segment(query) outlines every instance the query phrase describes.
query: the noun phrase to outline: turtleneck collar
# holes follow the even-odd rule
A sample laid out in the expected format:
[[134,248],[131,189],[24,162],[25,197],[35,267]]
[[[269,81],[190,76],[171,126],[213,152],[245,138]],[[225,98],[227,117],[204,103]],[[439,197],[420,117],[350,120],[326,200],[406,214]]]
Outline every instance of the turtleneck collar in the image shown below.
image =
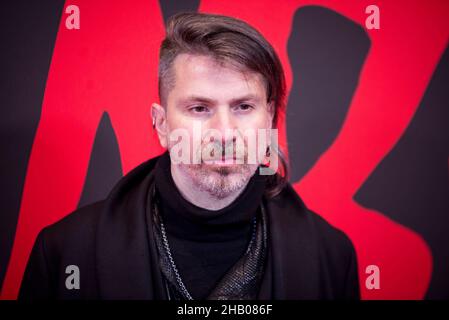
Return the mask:
[[259,175],[259,170],[252,176],[244,190],[241,193],[233,202],[226,207],[215,211],[201,208],[191,203],[183,197],[176,186],[171,174],[171,166],[169,153],[165,152],[158,161],[155,168],[156,190],[158,195],[160,211],[168,233],[178,238],[195,241],[201,241],[218,242],[232,240],[241,237],[245,237],[252,231],[252,221],[256,214],[258,208],[262,199],[266,184],[266,176]]

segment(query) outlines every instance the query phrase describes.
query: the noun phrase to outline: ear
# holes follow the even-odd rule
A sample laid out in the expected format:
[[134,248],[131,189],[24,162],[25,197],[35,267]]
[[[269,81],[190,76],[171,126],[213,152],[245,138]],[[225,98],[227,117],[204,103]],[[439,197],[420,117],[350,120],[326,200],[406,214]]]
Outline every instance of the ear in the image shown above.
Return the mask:
[[160,105],[156,103],[153,103],[151,107],[151,111],[153,127],[157,132],[159,141],[161,145],[163,148],[167,148],[168,144],[168,131],[166,115],[166,110]]
[[267,128],[273,128],[273,122],[275,111],[275,104],[273,100],[267,103],[267,108],[269,116],[269,124],[268,122]]
[[[268,117],[266,127],[268,129],[274,129],[276,126],[276,124],[273,124],[273,122],[275,111],[275,103],[273,100],[267,103]],[[267,134],[266,139],[268,148],[269,147],[271,147],[272,141],[272,132],[271,130],[267,130]]]

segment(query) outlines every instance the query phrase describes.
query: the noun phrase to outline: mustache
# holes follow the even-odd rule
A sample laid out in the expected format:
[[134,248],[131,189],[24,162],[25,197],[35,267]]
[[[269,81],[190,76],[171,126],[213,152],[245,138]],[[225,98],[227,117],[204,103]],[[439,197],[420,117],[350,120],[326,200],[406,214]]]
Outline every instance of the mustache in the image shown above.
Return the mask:
[[208,141],[202,144],[198,152],[201,152],[203,156],[207,156],[209,158],[214,159],[225,158],[226,156],[230,156],[237,159],[242,159],[246,156],[248,152],[247,148],[247,144],[244,140],[239,142],[234,139],[232,140],[220,141],[216,140],[212,141]]

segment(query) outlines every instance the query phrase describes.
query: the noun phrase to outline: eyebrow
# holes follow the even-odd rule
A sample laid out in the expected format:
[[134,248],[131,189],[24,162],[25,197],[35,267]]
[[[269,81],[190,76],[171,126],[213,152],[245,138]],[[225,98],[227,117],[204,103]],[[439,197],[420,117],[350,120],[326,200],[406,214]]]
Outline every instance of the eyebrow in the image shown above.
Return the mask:
[[[211,105],[216,104],[216,100],[201,96],[193,95],[192,95],[180,100],[181,105],[182,104],[186,103],[197,102],[209,104]],[[230,100],[230,104],[235,104],[241,102],[252,100],[256,102],[260,101],[260,98],[252,94],[249,94]]]

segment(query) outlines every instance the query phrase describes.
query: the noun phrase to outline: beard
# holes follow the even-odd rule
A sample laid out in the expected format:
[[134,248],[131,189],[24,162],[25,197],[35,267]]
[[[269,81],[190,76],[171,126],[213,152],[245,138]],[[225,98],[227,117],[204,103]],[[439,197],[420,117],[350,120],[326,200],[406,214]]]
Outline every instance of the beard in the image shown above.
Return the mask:
[[[243,189],[259,167],[259,163],[254,163],[249,161],[249,153],[247,141],[243,139],[243,144],[236,144],[236,137],[230,140],[224,141],[216,140],[212,141],[202,140],[199,147],[195,150],[191,150],[200,161],[195,163],[191,157],[190,161],[182,162],[178,162],[177,166],[179,170],[185,177],[189,179],[195,188],[201,191],[206,192],[211,196],[217,199],[223,199]],[[231,161],[227,164],[223,164],[224,159],[232,155]],[[218,160],[218,164],[213,161]]]
[[202,191],[206,192],[217,199],[223,199],[245,187],[248,182],[254,174],[258,166],[257,165],[243,164],[235,164],[224,166],[202,163],[200,164],[179,164],[179,168],[190,178],[195,187]]

